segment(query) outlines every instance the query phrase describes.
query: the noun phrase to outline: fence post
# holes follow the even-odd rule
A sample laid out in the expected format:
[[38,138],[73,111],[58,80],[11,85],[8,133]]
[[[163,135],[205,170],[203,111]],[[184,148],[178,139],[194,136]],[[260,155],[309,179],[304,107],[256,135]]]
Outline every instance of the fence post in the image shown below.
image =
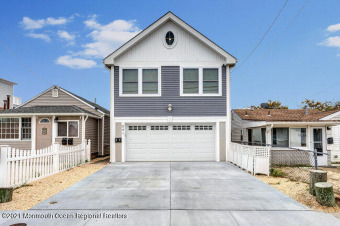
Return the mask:
[[53,169],[54,173],[59,172],[60,167],[59,166],[59,152],[60,150],[59,145],[58,143],[54,143],[52,144],[53,152]]
[[315,149],[314,152],[315,168],[317,170],[318,170],[318,166],[317,155],[317,149]]
[[91,141],[92,140],[88,139],[88,143],[86,148],[87,154],[87,159],[89,163],[91,160]]
[[7,155],[9,146],[1,146],[0,151],[0,187],[6,187],[7,185],[7,173],[8,175],[7,168]]

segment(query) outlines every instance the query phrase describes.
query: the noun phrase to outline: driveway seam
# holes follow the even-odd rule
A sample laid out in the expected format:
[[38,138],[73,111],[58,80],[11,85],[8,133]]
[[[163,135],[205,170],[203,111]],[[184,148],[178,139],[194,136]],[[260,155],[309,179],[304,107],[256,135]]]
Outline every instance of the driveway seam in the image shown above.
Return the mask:
[[237,220],[236,220],[233,214],[229,211],[228,210],[229,213],[232,217],[236,223],[238,226],[239,224]]

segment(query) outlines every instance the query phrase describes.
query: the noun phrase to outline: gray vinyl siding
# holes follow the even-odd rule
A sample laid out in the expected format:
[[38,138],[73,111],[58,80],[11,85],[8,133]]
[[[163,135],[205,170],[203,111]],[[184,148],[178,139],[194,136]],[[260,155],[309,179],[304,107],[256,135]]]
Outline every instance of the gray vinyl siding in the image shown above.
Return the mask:
[[110,117],[106,116],[105,115],[104,128],[104,154],[106,155],[110,154]]
[[86,122],[85,134],[85,138],[86,140],[90,139],[91,141],[91,153],[97,153],[98,151],[98,120],[94,118],[91,118],[89,117]]
[[44,94],[36,98],[29,102],[25,103],[26,104],[21,107],[41,106],[52,106],[50,105],[56,106],[73,105],[77,106],[97,115],[101,116],[102,114],[97,111],[91,107],[74,98],[66,93],[60,90],[58,92],[58,97],[52,97],[52,89]]
[[[71,120],[78,121],[79,123],[79,136],[77,138],[73,138],[73,145],[78,145],[82,143],[82,121],[81,117],[77,116],[59,116],[58,119],[60,121],[67,120]],[[62,138],[64,137],[56,137],[55,140],[56,143],[58,143],[62,144]]]
[[31,140],[19,140],[17,141],[0,141],[0,145],[7,145],[13,148],[19,149],[22,150],[31,150]]
[[[115,117],[139,117],[162,116],[226,116],[226,68],[222,66],[222,96],[197,96],[189,97],[180,96],[180,66],[162,66],[161,69],[162,82],[161,97],[119,97],[119,66],[114,66],[114,76],[115,82],[114,86],[115,108]],[[170,113],[167,108],[168,104],[172,104],[172,110]]]

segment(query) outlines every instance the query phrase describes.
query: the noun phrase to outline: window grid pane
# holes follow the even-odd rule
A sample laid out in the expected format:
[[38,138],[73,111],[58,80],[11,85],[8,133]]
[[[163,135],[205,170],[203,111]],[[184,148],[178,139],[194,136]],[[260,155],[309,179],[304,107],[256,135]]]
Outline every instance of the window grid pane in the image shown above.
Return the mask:
[[19,139],[19,118],[0,118],[0,139]]
[[21,137],[22,140],[30,140],[31,138],[31,118],[22,118],[21,133],[22,134]]
[[123,91],[122,89],[123,94],[138,94],[138,69],[123,69],[123,85]]
[[218,93],[219,91],[218,83],[219,85],[218,78],[218,69],[214,68],[215,69],[203,69],[203,93]]
[[58,137],[66,137],[67,135],[67,122],[58,122]]

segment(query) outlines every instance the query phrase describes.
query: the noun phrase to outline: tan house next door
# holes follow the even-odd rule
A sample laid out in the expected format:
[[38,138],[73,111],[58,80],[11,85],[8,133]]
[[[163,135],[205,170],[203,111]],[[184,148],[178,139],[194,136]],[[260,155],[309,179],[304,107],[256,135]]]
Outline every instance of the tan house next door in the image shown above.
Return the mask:
[[47,117],[45,118],[39,118],[37,119],[36,142],[36,150],[48,147],[52,145],[52,118]]

